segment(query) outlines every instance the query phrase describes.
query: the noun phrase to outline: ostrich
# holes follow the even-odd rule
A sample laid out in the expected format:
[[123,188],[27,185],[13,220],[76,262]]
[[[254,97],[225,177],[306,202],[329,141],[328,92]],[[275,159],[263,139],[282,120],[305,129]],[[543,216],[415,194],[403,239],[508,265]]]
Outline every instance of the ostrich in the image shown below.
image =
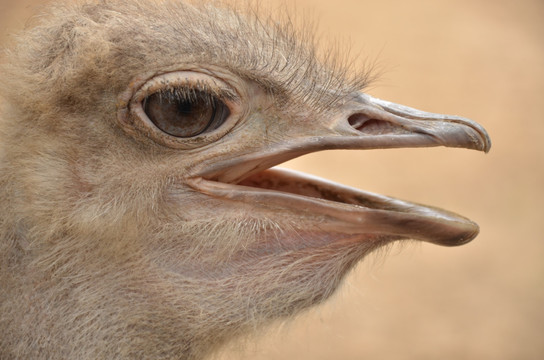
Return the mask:
[[322,150],[446,146],[488,151],[491,143],[484,129],[468,119],[428,113],[374,98],[362,92],[372,76],[355,72],[334,56],[318,58],[311,35],[294,29],[290,23],[263,20],[225,6],[186,3],[181,1],[101,0],[52,6],[35,27],[24,32],[2,61],[1,93],[4,98],[0,126],[0,358],[7,359],[198,359],[208,356],[225,343],[278,319],[285,319],[330,297],[350,269],[373,250],[402,239],[414,239],[449,246],[465,244],[476,236],[479,227],[469,220],[451,212],[357,190],[297,172],[278,169],[274,166],[304,154]]

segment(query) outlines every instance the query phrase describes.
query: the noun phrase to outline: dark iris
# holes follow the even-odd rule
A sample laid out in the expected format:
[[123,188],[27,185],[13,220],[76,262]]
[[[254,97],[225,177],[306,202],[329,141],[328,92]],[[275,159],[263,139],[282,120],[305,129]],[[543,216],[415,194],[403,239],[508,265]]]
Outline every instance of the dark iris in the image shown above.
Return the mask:
[[182,90],[183,89],[161,91],[148,96],[143,103],[144,111],[152,122],[162,131],[172,136],[184,138],[193,137],[218,128],[227,119],[230,114],[228,107],[220,100],[216,97],[206,92],[198,90],[190,89]]

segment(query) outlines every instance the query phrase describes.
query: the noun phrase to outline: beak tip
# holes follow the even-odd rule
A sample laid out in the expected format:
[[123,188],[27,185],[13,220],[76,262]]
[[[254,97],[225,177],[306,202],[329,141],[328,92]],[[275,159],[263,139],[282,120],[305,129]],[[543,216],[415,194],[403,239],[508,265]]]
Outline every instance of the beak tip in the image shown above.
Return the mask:
[[488,133],[481,125],[476,123],[469,120],[468,120],[471,124],[472,125],[474,130],[476,131],[480,138],[479,141],[480,145],[481,145],[479,150],[480,150],[487,154],[491,150],[492,144],[491,138],[490,137]]
[[431,242],[439,245],[449,247],[460,246],[468,243],[472,241],[478,235],[480,231],[479,226],[475,223],[470,221],[465,224],[463,224],[462,228],[452,233],[448,234],[441,238]]
[[491,138],[485,129],[481,128],[481,129],[479,132],[479,134],[481,138],[482,146],[481,150],[485,153],[487,154],[491,150],[492,144]]
[[492,145],[492,143],[489,137],[487,137],[486,140],[486,144],[484,150],[484,151],[486,154],[490,152]]

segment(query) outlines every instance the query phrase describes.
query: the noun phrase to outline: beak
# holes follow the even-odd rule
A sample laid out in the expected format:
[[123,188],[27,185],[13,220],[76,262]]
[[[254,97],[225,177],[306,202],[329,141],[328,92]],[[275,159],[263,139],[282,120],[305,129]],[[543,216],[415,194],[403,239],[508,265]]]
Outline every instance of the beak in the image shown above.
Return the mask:
[[271,167],[304,154],[329,149],[365,149],[442,146],[467,148],[488,152],[491,145],[488,133],[478,124],[466,118],[429,113],[381,100],[359,93],[350,101],[341,106],[334,114],[318,121],[300,123],[290,123],[283,131],[285,138],[270,145],[233,151],[228,159],[222,159],[206,166],[192,182],[195,189],[210,196],[249,204],[256,211],[266,210],[278,212],[288,212],[291,216],[312,219],[310,225],[325,233],[343,234],[347,237],[399,239],[403,238],[416,239],[447,246],[460,245],[472,240],[479,232],[478,226],[470,220],[448,211],[391,198],[348,187],[304,174]]

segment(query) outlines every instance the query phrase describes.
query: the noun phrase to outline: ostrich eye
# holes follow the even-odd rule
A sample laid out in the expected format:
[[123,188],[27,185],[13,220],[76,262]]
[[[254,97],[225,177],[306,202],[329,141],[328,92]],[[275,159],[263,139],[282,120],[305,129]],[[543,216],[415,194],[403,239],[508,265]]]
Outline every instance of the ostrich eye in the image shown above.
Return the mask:
[[192,89],[169,89],[160,91],[151,95],[144,99],[143,104],[144,111],[151,121],[162,131],[175,137],[184,138],[193,137],[216,129],[223,124],[230,114],[229,108],[217,97],[205,91]]

